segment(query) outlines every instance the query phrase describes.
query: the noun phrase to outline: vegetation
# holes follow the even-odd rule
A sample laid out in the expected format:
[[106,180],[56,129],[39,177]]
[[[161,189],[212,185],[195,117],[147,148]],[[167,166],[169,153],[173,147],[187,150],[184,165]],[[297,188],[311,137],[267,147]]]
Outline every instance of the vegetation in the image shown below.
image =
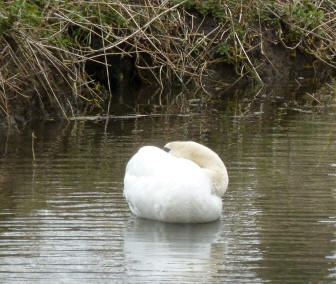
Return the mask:
[[[135,76],[144,84],[156,84],[160,89],[179,86],[185,89],[190,87],[210,96],[213,89],[222,90],[228,87],[228,82],[224,83],[214,75],[216,65],[223,64],[229,66],[236,72],[238,80],[245,77],[251,78],[261,85],[265,83],[260,66],[262,61],[270,61],[265,52],[264,47],[269,42],[287,49],[291,52],[298,51],[308,54],[332,68],[336,68],[336,3],[332,0],[295,0],[291,1],[275,0],[260,1],[208,0],[187,0],[169,1],[147,0],[143,1],[75,0],[9,0],[0,2],[0,118],[7,120],[7,124],[14,124],[21,120],[26,121],[32,118],[62,116],[66,118],[77,113],[90,112],[100,112],[110,114],[111,101],[115,94],[115,87],[128,76],[131,82]],[[88,68],[94,62],[94,72]]]

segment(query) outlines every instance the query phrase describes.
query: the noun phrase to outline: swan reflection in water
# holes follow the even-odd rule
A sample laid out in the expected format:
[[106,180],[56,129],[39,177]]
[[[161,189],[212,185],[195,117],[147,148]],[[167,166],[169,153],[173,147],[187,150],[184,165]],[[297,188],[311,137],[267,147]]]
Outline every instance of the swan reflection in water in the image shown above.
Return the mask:
[[171,279],[177,280],[190,279],[198,279],[206,280],[217,274],[225,257],[226,248],[226,244],[220,241],[220,234],[222,230],[222,225],[220,221],[201,224],[178,224],[164,223],[130,216],[129,222],[124,234],[124,247],[125,265],[128,281],[142,281],[155,280],[157,281]]

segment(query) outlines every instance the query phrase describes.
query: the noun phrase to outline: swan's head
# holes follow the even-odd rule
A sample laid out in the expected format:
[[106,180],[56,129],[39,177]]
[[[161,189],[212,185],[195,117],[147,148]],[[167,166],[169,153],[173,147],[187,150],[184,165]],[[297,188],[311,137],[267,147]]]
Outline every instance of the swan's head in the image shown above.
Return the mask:
[[226,168],[223,162],[219,156],[213,151],[207,147],[198,143],[191,141],[176,141],[167,143],[164,147],[164,150],[174,156],[191,160],[202,168],[210,178],[213,184],[213,193],[221,197],[225,192],[227,188],[228,184],[228,176]]

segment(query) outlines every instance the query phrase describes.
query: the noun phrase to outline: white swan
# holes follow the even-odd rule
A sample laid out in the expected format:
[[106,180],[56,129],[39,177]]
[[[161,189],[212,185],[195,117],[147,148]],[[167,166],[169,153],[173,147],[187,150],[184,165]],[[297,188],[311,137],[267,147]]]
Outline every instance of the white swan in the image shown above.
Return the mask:
[[134,215],[145,218],[168,222],[179,223],[200,223],[213,221],[219,218],[222,210],[222,202],[221,198],[227,189],[228,183],[228,176],[226,168],[224,164],[217,154],[205,146],[191,141],[176,141],[165,144],[164,150],[157,147],[151,146],[144,146],[131,158],[126,167],[126,171],[124,181],[124,195],[129,205],[131,211]]

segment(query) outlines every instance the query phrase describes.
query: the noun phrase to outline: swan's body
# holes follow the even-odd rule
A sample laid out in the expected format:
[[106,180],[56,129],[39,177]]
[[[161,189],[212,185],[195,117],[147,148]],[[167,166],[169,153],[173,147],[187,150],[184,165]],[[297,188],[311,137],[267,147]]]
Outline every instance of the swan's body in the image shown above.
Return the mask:
[[140,148],[138,152],[131,158],[126,167],[126,171],[124,181],[124,195],[129,205],[131,212],[135,215],[145,218],[169,222],[184,223],[199,223],[213,221],[219,218],[222,210],[222,202],[221,197],[226,191],[228,184],[228,175],[224,164],[217,154],[208,148],[195,142],[187,141],[189,142],[171,142],[165,145],[164,149],[169,151],[169,153],[159,148],[152,146],[147,146]]

